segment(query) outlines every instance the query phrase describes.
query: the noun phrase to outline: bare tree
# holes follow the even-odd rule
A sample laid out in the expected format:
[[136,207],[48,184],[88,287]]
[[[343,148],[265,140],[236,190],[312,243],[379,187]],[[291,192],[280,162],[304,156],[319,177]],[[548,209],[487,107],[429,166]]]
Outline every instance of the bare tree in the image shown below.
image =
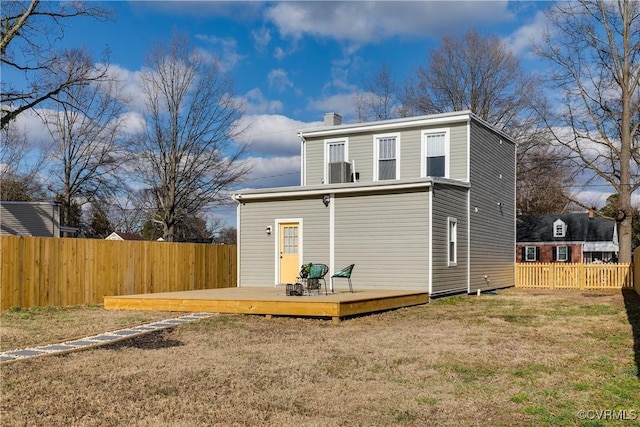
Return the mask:
[[158,213],[156,220],[162,222],[165,240],[172,241],[176,238],[176,226],[187,218],[195,216],[208,205],[226,202],[228,197],[224,191],[247,174],[248,168],[243,161],[244,147],[234,146],[232,139],[240,133],[236,123],[241,113],[241,106],[233,96],[233,83],[222,72],[218,64],[191,50],[187,39],[184,35],[174,34],[168,45],[159,45],[152,49],[146,60],[147,71],[142,74],[141,81],[146,110],[146,132],[136,140],[139,157],[138,171],[140,180],[147,185],[153,196],[154,207]]
[[[430,114],[452,111],[469,110],[490,124],[507,133],[517,142],[517,156],[518,210],[531,214],[564,209],[570,195],[568,190],[575,174],[561,156],[557,157],[551,156],[552,151],[543,125],[536,111],[545,108],[545,100],[539,88],[542,84],[539,79],[523,70],[518,60],[504,41],[496,37],[483,37],[473,30],[459,38],[444,36],[440,47],[431,51],[427,67],[418,67],[413,78],[405,85],[403,108],[414,113]],[[550,174],[563,176],[562,185],[549,185],[547,178]],[[539,174],[542,169],[548,174]]]
[[631,205],[631,195],[640,185],[639,167],[640,157],[638,140],[640,124],[640,8],[636,0],[607,1],[581,0],[573,2],[562,2],[555,5],[548,14],[550,25],[538,52],[553,64],[554,72],[550,80],[562,93],[557,114],[552,114],[548,111],[543,112],[549,129],[559,144],[571,151],[576,164],[610,185],[618,195],[616,218],[619,225],[620,251],[619,258],[622,263],[631,263],[631,242],[633,209]]
[[[63,36],[63,22],[71,18],[85,16],[101,20],[109,18],[110,14],[107,10],[93,4],[77,1],[69,2],[31,1],[3,1],[1,10],[0,51],[0,60],[5,73],[9,68],[24,78],[24,84],[12,83],[3,78],[0,99],[1,118],[0,128],[4,128],[12,120],[23,112],[36,106],[42,102],[59,94],[63,89],[88,82],[100,76],[92,66],[91,56],[88,52],[78,49],[57,52],[53,44]],[[69,57],[82,58],[73,62],[74,68],[60,67],[60,63],[67,63]]]
[[[119,146],[121,136],[124,105],[119,95],[118,81],[103,77],[90,84],[69,86],[61,90],[48,110],[42,110],[40,114],[51,138],[52,147],[51,188],[63,205],[61,219],[67,225],[76,225],[78,218],[73,218],[72,213],[76,211],[74,205],[81,206],[86,203],[95,203],[101,198],[106,198],[113,192],[119,173],[123,167],[126,159]],[[72,63],[68,63],[69,69],[76,66]]]
[[363,90],[356,93],[356,106],[358,113],[358,120],[362,122],[370,120],[384,120],[398,117],[400,113],[399,106],[400,102],[399,98],[400,85],[395,81],[392,71],[387,63],[383,62],[375,73],[364,80],[362,84]]
[[40,174],[46,161],[47,155],[47,150],[37,142],[29,140],[27,130],[19,127],[17,123],[13,122],[0,131],[0,200],[27,201],[38,200],[44,198],[44,189]]

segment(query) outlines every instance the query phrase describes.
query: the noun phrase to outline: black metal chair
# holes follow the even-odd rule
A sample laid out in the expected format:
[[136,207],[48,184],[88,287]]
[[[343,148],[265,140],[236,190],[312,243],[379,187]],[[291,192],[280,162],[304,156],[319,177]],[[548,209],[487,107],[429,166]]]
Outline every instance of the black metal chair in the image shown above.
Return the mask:
[[319,295],[321,289],[320,280],[324,281],[325,294],[328,294],[326,281],[325,276],[329,270],[328,266],[323,264],[309,264],[309,271],[308,275],[306,279],[306,286],[309,293],[315,289]]
[[335,289],[334,284],[333,282],[334,278],[346,278],[348,281],[350,292],[353,293],[353,291],[351,279],[351,275],[355,264],[352,264],[337,272],[333,275],[331,277],[331,287],[333,292]]

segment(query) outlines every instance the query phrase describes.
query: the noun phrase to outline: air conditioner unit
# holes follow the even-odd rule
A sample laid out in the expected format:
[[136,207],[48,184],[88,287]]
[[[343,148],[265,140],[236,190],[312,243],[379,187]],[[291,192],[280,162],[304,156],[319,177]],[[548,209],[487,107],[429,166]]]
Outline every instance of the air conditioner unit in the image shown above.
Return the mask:
[[351,182],[351,164],[348,162],[337,162],[333,163],[329,163],[329,184],[338,183],[344,183]]

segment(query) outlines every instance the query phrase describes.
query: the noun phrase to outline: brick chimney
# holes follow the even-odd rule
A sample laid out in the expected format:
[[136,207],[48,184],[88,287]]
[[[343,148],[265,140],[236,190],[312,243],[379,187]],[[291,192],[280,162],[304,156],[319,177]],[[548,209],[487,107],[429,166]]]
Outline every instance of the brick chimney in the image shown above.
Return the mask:
[[324,125],[327,126],[332,126],[341,125],[342,123],[342,116],[336,113],[332,112],[330,113],[325,113],[324,116]]

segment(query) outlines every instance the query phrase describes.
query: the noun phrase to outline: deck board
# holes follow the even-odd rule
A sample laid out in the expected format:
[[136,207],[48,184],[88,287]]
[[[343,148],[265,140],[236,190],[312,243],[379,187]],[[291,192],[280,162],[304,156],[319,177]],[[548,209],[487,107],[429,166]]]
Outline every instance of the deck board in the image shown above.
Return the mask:
[[331,318],[335,321],[347,317],[427,303],[429,299],[428,292],[392,290],[359,290],[353,293],[341,292],[327,295],[287,296],[284,287],[238,287],[229,288],[117,296],[108,296],[104,298],[104,308],[110,310],[149,310],[191,312],[205,312],[264,315],[324,317]]

